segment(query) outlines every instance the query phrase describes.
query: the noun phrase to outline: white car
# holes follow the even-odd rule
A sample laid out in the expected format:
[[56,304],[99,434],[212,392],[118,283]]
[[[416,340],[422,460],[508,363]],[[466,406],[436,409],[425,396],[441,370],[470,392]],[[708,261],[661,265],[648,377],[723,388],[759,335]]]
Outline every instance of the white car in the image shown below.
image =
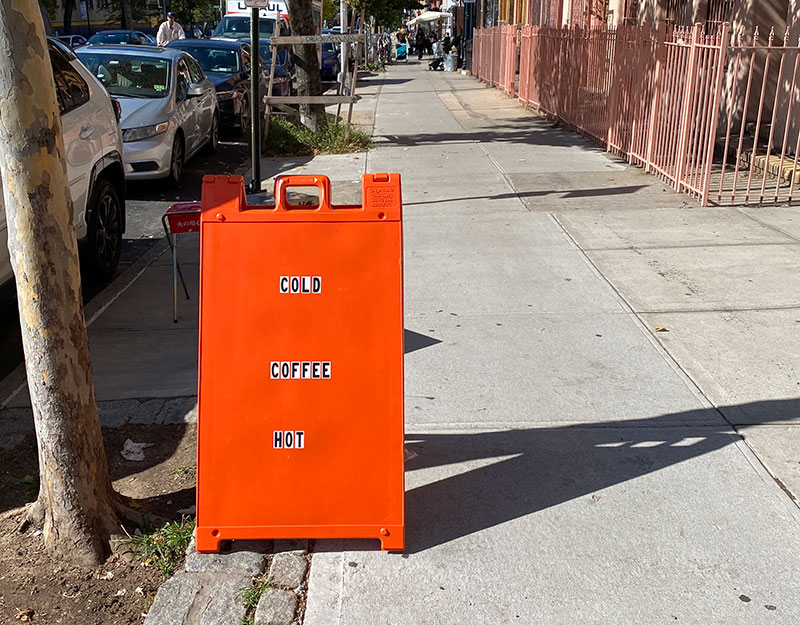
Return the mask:
[[157,48],[123,45],[87,45],[75,51],[79,58],[121,105],[124,152],[125,175],[129,180],[167,178],[175,185],[179,184],[185,162],[202,148],[215,152],[218,144],[219,111],[214,83],[208,79],[197,61],[184,51],[174,48]]
[[[49,39],[48,44],[61,117],[68,181],[73,203],[75,228],[81,247],[83,269],[92,277],[103,281],[113,275],[118,265],[125,225],[125,208],[124,201],[125,185],[122,155],[122,138],[115,107],[103,86],[77,59],[70,49],[54,39]],[[7,243],[8,233],[4,208],[0,193],[0,239],[6,245],[0,246],[0,286],[6,286],[13,278]]]

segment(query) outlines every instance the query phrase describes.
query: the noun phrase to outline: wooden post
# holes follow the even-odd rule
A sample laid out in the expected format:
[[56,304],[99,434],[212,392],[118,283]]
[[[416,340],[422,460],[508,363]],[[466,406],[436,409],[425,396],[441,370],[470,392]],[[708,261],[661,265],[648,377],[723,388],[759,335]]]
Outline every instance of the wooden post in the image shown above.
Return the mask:
[[[352,78],[350,91],[349,95],[354,95],[356,87],[362,48],[362,42],[360,38],[356,45],[355,64]],[[351,100],[349,107],[347,121],[346,132],[345,137],[347,138],[350,132],[352,115],[354,102]],[[360,16],[359,35],[364,34],[364,24],[365,10],[362,8]]]
[[280,48],[271,41],[270,46],[271,54],[272,58],[271,59],[270,74],[268,86],[268,92],[265,109],[265,119],[263,133],[263,141],[262,148],[266,147],[269,130],[272,106],[270,102],[272,95],[274,83],[274,78],[276,62],[276,58]]

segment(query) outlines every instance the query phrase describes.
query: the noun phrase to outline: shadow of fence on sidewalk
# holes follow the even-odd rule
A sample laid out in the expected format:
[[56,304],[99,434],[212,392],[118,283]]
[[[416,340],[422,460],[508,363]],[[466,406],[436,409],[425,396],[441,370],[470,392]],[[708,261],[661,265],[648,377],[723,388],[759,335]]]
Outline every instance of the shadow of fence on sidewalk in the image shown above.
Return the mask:
[[494,124],[484,129],[469,131],[450,132],[438,131],[426,133],[395,135],[391,134],[378,134],[374,137],[377,145],[382,147],[399,146],[406,147],[433,146],[446,148],[448,144],[458,145],[480,143],[512,143],[524,145],[568,148],[577,148],[583,151],[606,155],[604,150],[577,135],[572,134],[565,130],[554,128],[550,123],[546,126],[535,122],[520,128],[520,124]]
[[419,205],[437,204],[481,200],[499,200],[530,197],[542,197],[552,195],[559,195],[564,199],[634,194],[649,187],[645,185],[630,185],[613,187],[566,190],[523,191],[510,193],[442,199],[436,199],[414,202],[404,202],[404,207]]

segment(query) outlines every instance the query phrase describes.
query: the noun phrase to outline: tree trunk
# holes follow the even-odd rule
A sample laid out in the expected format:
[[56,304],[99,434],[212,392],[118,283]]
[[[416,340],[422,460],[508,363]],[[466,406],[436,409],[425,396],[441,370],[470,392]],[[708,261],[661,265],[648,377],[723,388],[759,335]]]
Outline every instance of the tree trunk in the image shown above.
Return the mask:
[[[297,89],[299,96],[313,96],[322,94],[322,87],[317,47],[316,45],[293,45],[293,51],[295,56]],[[311,0],[288,0],[290,25],[293,35],[316,35],[316,27],[313,20]],[[300,105],[301,118],[304,124],[312,130],[317,130],[325,127],[327,122],[324,104]]]
[[64,30],[66,34],[71,34],[72,17],[72,13],[74,8],[74,0],[64,0],[63,5],[64,15],[63,20]]
[[128,30],[134,29],[133,28],[132,9],[131,4],[131,0],[121,0],[121,29]]
[[10,255],[15,276],[28,381],[38,444],[40,487],[37,501],[28,509],[28,520],[42,525],[45,545],[74,563],[95,564],[103,560],[109,534],[118,530],[122,507],[111,485],[93,389],[88,343],[83,313],[77,243],[73,222],[73,211],[64,159],[64,149],[59,112],[41,15],[36,2],[25,0],[0,0],[0,156]]

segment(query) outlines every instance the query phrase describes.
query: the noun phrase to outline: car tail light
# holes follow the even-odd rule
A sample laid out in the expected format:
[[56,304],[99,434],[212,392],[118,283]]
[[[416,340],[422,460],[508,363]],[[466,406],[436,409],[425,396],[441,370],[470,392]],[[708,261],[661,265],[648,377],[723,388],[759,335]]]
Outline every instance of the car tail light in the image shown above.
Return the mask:
[[118,100],[114,98],[111,98],[111,100],[115,113],[116,118],[118,123],[120,122],[121,116],[122,111],[121,106]]

